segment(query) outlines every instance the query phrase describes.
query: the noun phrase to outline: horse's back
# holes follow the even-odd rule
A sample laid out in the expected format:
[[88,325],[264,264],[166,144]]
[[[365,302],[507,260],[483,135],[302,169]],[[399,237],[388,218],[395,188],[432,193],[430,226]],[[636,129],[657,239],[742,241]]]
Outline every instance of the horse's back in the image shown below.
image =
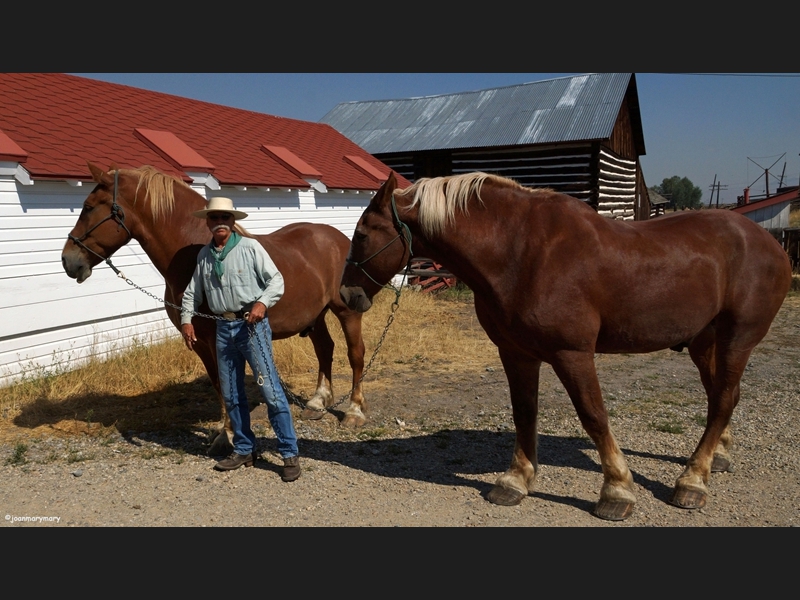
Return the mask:
[[340,256],[343,262],[349,250],[350,241],[341,231],[330,225],[321,223],[297,222],[285,226],[269,234],[255,236],[273,257],[286,253],[299,254],[309,254],[317,250],[326,254],[330,253]]
[[640,229],[650,244],[668,244],[689,261],[696,255],[713,255],[719,257],[720,265],[730,276],[739,278],[748,277],[754,281],[775,282],[779,289],[782,284],[790,285],[791,269],[788,257],[779,243],[766,229],[744,216],[727,210],[710,209],[677,213],[637,223]]
[[[738,323],[760,336],[765,332],[781,305],[791,284],[791,267],[785,251],[769,232],[756,223],[737,213],[718,209],[682,212],[643,221],[617,221],[601,216],[589,208],[563,198],[553,198],[548,201],[553,210],[549,223],[555,227],[556,235],[550,229],[550,246],[547,253],[528,252],[541,267],[531,276],[538,303],[544,303],[536,317],[553,327],[558,319],[567,319],[563,311],[580,312],[587,323],[585,328],[576,327],[583,339],[591,339],[589,328],[598,327],[597,352],[639,352],[672,347],[690,339],[719,316]],[[541,212],[536,217],[542,221],[545,214]]]
[[284,278],[284,296],[270,311],[270,320],[275,340],[296,334],[313,325],[319,315],[333,304],[340,302],[338,291],[339,283],[349,249],[350,241],[342,232],[329,224],[301,222],[287,225],[269,234],[254,236],[265,248]]

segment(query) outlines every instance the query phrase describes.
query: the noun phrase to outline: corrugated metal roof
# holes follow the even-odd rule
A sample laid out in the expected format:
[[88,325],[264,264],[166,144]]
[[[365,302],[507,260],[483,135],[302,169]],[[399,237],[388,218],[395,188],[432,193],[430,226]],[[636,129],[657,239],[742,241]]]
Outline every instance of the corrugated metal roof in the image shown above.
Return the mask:
[[477,91],[408,99],[349,102],[338,104],[319,121],[328,124],[373,155],[429,150],[536,144],[607,139],[611,134],[633,73],[595,73]]

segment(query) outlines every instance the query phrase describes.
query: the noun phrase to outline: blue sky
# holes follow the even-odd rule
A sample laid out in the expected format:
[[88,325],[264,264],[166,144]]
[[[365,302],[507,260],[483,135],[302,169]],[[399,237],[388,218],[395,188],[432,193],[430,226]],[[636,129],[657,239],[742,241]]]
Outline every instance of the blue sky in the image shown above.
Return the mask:
[[[765,169],[770,168],[769,189],[774,192],[783,174],[783,185],[797,185],[800,178],[800,73],[756,74],[700,74],[636,73],[646,152],[641,164],[647,185],[652,186],[673,175],[686,177],[703,190],[703,201],[708,204],[714,179],[721,183],[720,202],[732,204],[748,185],[752,195],[763,194],[765,190]],[[317,122],[339,102],[416,97],[468,91],[530,82],[579,73],[72,73],[82,76],[273,115]]]

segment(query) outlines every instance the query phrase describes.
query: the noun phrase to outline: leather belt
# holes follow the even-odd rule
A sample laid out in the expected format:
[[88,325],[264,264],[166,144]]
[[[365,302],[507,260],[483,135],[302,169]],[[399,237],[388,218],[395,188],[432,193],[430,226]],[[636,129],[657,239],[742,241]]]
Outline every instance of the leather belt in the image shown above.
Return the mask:
[[235,320],[244,318],[244,316],[248,311],[243,309],[235,312],[224,312],[217,315],[229,321],[233,321]]

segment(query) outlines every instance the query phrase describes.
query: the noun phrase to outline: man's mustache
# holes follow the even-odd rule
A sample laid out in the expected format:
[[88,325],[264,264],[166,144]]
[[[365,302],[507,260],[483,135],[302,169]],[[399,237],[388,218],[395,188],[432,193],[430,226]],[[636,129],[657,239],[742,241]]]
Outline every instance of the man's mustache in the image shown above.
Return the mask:
[[230,226],[223,224],[218,224],[220,225],[216,225],[212,230],[212,233],[216,233],[219,229],[230,230]]

